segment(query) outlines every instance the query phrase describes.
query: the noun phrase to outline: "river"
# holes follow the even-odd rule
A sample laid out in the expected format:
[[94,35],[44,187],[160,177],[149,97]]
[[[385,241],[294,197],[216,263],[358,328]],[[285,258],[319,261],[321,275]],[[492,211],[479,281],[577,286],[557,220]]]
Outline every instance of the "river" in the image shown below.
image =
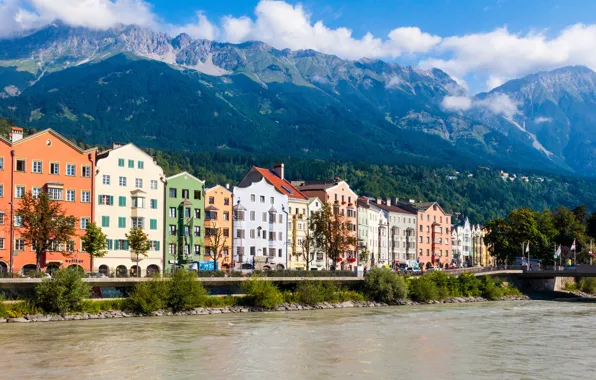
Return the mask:
[[7,324],[0,326],[0,378],[53,379],[164,379],[345,379],[349,378],[452,379],[594,379],[596,371],[596,304],[571,302],[519,301],[471,304],[308,311],[177,317],[141,318],[22,324]]

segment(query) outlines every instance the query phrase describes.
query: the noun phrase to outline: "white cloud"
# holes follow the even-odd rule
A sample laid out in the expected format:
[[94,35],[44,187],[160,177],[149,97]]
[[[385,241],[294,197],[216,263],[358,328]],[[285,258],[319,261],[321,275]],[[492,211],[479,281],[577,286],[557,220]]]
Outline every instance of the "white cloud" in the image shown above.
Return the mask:
[[535,123],[538,124],[544,123],[548,123],[552,122],[552,118],[546,117],[536,117],[534,120]]
[[444,55],[448,58],[427,58],[420,63],[422,67],[438,67],[450,74],[460,77],[465,77],[472,74],[476,76],[483,76],[487,78],[486,85],[489,90],[509,79],[518,77],[541,70],[548,70],[567,65],[584,65],[596,69],[596,34],[596,25],[575,24],[563,30],[555,38],[548,38],[544,32],[532,32],[525,34],[512,33],[506,28],[499,28],[490,32],[448,37],[443,39],[435,49],[435,55]]
[[403,82],[401,78],[395,75],[393,76],[391,76],[387,82],[386,80],[385,88],[387,88],[387,89],[399,87],[399,85]]
[[502,93],[495,93],[489,95],[483,99],[474,99],[470,97],[462,96],[446,96],[442,102],[442,107],[448,111],[466,111],[475,108],[483,109],[497,115],[501,115],[508,119],[512,119],[515,115],[519,113],[518,104],[506,94]]
[[214,40],[218,38],[220,32],[218,27],[209,21],[203,12],[200,11],[196,13],[197,21],[196,23],[191,23],[184,25],[170,25],[166,28],[169,34],[174,35],[174,36],[182,33],[186,33],[193,38],[198,39],[203,39]]
[[454,111],[464,111],[469,110],[472,106],[472,98],[465,96],[445,96],[442,102],[442,106],[445,110]]

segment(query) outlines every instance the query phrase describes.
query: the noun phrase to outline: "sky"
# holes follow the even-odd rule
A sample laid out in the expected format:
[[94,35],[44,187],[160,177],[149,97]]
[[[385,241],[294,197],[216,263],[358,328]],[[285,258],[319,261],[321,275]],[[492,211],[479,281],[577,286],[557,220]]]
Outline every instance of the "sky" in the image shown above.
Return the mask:
[[436,67],[442,69],[473,94],[490,90],[509,80],[539,71],[570,65],[584,65],[596,70],[596,0],[305,0],[301,1],[239,0],[0,0],[0,37],[7,37],[14,33],[43,26],[57,19],[72,25],[103,29],[122,23],[143,25],[172,35],[184,32],[194,37],[235,43],[251,40],[260,40],[280,49],[312,49],[350,59],[371,58],[428,68]]

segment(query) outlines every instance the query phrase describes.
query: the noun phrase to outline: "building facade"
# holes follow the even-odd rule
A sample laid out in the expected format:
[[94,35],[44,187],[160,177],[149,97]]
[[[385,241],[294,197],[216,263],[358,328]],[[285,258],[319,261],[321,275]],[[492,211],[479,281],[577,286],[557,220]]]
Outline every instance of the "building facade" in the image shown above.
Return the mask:
[[388,213],[377,205],[379,203],[372,202],[369,198],[361,197],[357,201],[358,211],[358,229],[359,253],[362,254],[365,250],[368,254],[368,259],[364,261],[359,260],[358,263],[363,266],[383,266],[390,265],[389,248],[390,244],[388,230]]
[[164,239],[166,246],[164,250],[164,260],[166,272],[170,271],[177,265],[186,267],[193,262],[198,263],[204,262],[204,216],[205,182],[185,172],[166,178],[165,210],[165,235]]
[[255,182],[246,181],[243,188],[240,184],[233,189],[234,203],[233,207],[234,219],[233,232],[234,260],[238,268],[263,270],[272,269],[286,269],[288,265],[288,259],[287,255],[288,249],[287,239],[288,221],[288,196],[280,192],[263,177],[259,181]]
[[321,211],[322,207],[322,201],[316,197],[308,198],[307,221],[307,228],[309,228],[308,232],[313,239],[311,248],[309,246],[309,259],[308,268],[312,270],[323,270],[328,268],[328,262],[325,250],[324,249],[321,244],[314,239],[314,231],[310,228],[311,226],[310,222],[315,215]]
[[[92,174],[95,167],[96,149],[83,150],[51,129],[46,130],[24,137],[22,128],[13,127],[11,140],[1,139],[0,144],[0,225],[3,225],[0,241],[0,268],[9,270],[12,261],[12,271],[25,274],[36,270],[36,256],[34,251],[21,237],[20,216],[15,213],[11,224],[11,203],[16,211],[20,204],[20,200],[26,192],[30,192],[35,196],[43,191],[48,193],[51,199],[59,201],[66,215],[74,216],[76,220],[76,233],[70,241],[57,245],[43,255],[40,260],[42,270],[50,271],[54,269],[78,266],[87,271],[91,268],[89,254],[82,251],[81,238],[84,234],[86,226],[93,217],[93,179]],[[13,238],[11,241],[11,226],[14,226]],[[13,253],[11,262],[11,249]]]
[[473,247],[472,230],[472,226],[471,226],[468,218],[466,217],[462,225],[452,226],[451,242],[452,244],[452,256],[453,262],[456,266],[465,267],[474,265],[472,245]]
[[[344,252],[340,253],[340,257],[338,261],[341,268],[346,269],[352,269],[356,265],[358,246],[358,216],[356,203],[358,198],[355,192],[351,190],[348,184],[342,180],[339,179],[335,180],[304,182],[297,188],[308,197],[317,197],[322,201],[327,203],[332,207],[332,211],[338,215],[347,225],[350,235],[357,242],[349,246]],[[336,263],[328,263],[332,266]]]
[[486,234],[486,229],[479,225],[474,225],[471,232],[472,242],[472,265],[479,265],[485,267],[493,266],[493,262],[486,245],[484,241]]
[[[121,145],[114,144],[112,149],[99,153],[95,178],[95,220],[107,236],[108,242],[108,254],[95,260],[99,272],[113,274],[117,276],[144,276],[159,273],[164,269],[163,243],[164,235],[164,197],[165,179],[162,168],[156,164],[151,156],[132,144]],[[131,252],[126,236],[133,227],[142,229],[149,237],[151,247],[146,256],[138,256]]]
[[385,198],[387,199],[376,199],[376,205],[386,212],[389,225],[389,260],[394,267],[400,265],[410,267],[415,267],[418,265],[417,256],[417,216],[416,212],[398,206],[400,201],[397,199]]
[[418,252],[418,262],[421,267],[428,268],[435,266],[447,267],[452,261],[452,257],[451,252],[452,248],[450,240],[451,238],[451,215],[445,213],[437,202],[428,202],[424,203],[400,203],[400,207],[415,212],[417,216],[418,240],[417,246]]
[[222,269],[228,269],[233,268],[233,255],[231,251],[232,245],[232,228],[233,224],[232,215],[232,205],[233,195],[227,186],[216,185],[205,190],[205,253],[204,255],[205,261],[213,261],[214,255],[218,263],[218,267]]

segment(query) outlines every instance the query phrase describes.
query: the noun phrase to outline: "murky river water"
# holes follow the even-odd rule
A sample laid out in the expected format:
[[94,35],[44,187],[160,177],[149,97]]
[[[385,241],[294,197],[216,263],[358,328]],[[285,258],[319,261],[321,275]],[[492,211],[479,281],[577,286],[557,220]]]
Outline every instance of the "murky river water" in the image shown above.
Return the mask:
[[596,304],[533,301],[368,309],[327,310],[307,312],[152,318],[25,324],[7,324],[0,326],[0,379],[78,379],[97,378],[160,379],[164,378],[239,379],[344,379],[348,378],[407,379],[596,379]]

